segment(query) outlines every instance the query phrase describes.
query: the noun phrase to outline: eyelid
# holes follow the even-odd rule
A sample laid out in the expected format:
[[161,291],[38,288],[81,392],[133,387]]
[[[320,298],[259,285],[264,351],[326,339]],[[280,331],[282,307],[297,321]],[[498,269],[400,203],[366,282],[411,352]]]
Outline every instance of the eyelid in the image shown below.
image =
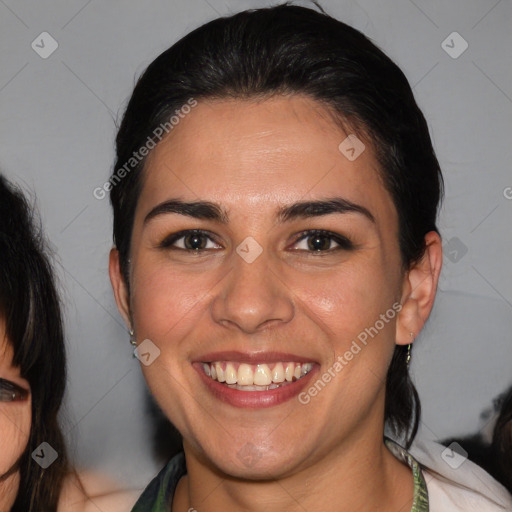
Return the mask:
[[0,402],[6,402],[21,401],[27,399],[29,392],[25,389],[10,381],[0,378]]

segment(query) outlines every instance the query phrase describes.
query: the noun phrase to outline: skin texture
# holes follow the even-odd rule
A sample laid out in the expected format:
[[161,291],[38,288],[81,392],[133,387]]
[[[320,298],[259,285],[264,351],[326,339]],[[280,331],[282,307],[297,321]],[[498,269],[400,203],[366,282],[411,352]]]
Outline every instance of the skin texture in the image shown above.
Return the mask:
[[[0,475],[4,475],[18,459],[26,447],[29,437],[31,421],[31,400],[30,395],[24,400],[8,402],[0,402]],[[0,377],[13,383],[25,389],[30,390],[29,382],[22,378],[19,369],[12,366],[13,350],[6,336],[4,319],[0,318]],[[19,471],[0,482],[0,512],[8,512],[15,501],[19,485]]]
[[105,476],[97,473],[84,473],[77,475],[69,475],[65,480],[57,508],[58,512],[96,512],[100,511],[111,512],[125,512],[131,510],[142,490],[121,490],[118,483],[113,481]]
[[[396,343],[407,344],[420,331],[431,310],[441,266],[441,245],[437,233],[427,234],[428,252],[420,263],[404,273],[398,245],[398,217],[390,196],[383,186],[370,142],[361,136],[367,148],[355,161],[349,161],[337,148],[347,135],[318,103],[302,96],[280,96],[264,100],[203,101],[150,153],[142,192],[136,210],[131,249],[130,296],[120,274],[117,250],[111,252],[110,273],[117,304],[128,325],[134,328],[138,343],[149,338],[161,351],[154,363],[142,367],[148,385],[164,412],[183,434],[189,474],[180,481],[173,505],[177,511],[194,507],[202,512],[224,509],[255,511],[337,510],[410,510],[413,488],[411,471],[390,454],[382,443],[386,373]],[[192,364],[208,352],[231,350],[252,353],[278,351],[294,354],[303,360],[316,362],[317,379],[347,351],[358,334],[371,326],[398,300],[403,309],[305,406],[295,398],[268,408],[242,409],[220,401],[210,393]],[[369,210],[376,222],[359,213],[334,214],[277,223],[275,208],[298,201],[333,198],[342,197]],[[157,205],[172,198],[218,202],[227,212],[230,221],[226,224],[172,214],[159,215],[144,224],[145,216]],[[167,236],[185,229],[204,229],[213,235],[200,255],[158,247]],[[339,244],[327,238],[323,255],[315,254],[301,232],[319,228],[350,239],[355,249],[326,252]],[[264,250],[254,262],[248,264],[235,250],[250,235]],[[247,465],[238,454],[250,448],[257,462]],[[183,248],[183,237],[174,246]]]

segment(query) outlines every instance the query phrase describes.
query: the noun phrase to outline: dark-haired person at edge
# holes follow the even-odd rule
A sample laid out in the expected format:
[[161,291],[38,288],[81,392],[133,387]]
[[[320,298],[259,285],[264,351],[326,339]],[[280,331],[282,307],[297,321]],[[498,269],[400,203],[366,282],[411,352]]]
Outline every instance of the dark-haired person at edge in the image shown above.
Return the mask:
[[0,175],[0,512],[85,512],[102,510],[110,512],[125,512],[135,503],[137,493],[117,491],[114,484],[98,474],[88,473],[78,474],[69,464],[64,438],[59,425],[58,415],[65,390],[66,378],[65,350],[61,306],[54,279],[54,272],[47,255],[45,240],[36,221],[35,213],[22,192]]
[[[462,437],[458,436],[442,440],[443,445],[447,446],[456,441],[467,453],[468,458],[483,468],[512,493],[512,386],[493,399],[493,406],[483,411],[480,417],[485,423],[485,427],[475,434]],[[169,430],[168,422],[165,430]]]
[[[60,305],[53,279],[53,271],[44,252],[44,242],[32,221],[32,213],[22,193],[0,176],[0,512],[55,511],[64,479],[69,469],[64,442],[57,418],[66,384],[64,341]],[[45,446],[51,446],[52,453]]]
[[512,501],[505,488],[468,460],[455,471],[441,459],[442,445],[413,443],[420,418],[420,403],[408,372],[412,344],[425,324],[433,305],[442,263],[442,247],[435,220],[442,193],[442,177],[425,121],[403,72],[363,34],[322,12],[290,4],[222,17],[195,29],[153,61],[138,81],[118,132],[116,161],[110,183],[115,245],[110,257],[110,275],[117,304],[142,359],[141,367],[153,397],[183,438],[184,451],[172,459],[141,495],[132,512],[241,510],[249,512],[342,511],[511,511]]

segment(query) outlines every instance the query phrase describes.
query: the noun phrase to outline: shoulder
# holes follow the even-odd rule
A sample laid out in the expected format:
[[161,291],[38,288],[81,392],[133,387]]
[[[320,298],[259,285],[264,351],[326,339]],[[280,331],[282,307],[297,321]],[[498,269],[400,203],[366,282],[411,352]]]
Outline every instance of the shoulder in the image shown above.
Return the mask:
[[512,497],[507,490],[483,469],[455,452],[436,442],[423,440],[415,442],[410,450],[411,455],[421,464],[428,491],[430,508],[432,512],[464,511],[471,512],[503,512],[512,510]]
[[58,506],[58,512],[98,512],[98,510],[107,510],[110,512],[125,512],[131,509],[139,497],[141,490],[134,490],[120,489],[119,485],[99,474],[87,472],[88,473],[71,474],[67,476],[64,482]]

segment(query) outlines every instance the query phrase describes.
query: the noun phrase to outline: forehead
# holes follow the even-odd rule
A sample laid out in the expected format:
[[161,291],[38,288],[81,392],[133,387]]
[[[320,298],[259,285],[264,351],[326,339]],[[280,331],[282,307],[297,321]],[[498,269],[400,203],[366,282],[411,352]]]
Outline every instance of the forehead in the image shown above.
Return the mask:
[[276,96],[262,100],[230,100],[200,101],[150,154],[147,161],[140,203],[141,210],[147,209],[153,204],[167,199],[169,195],[213,200],[233,208],[242,201],[245,208],[255,207],[255,211],[277,203],[285,204],[303,198],[341,194],[349,200],[360,202],[364,197],[365,205],[371,208],[394,208],[380,178],[379,166],[375,158],[371,143],[361,135],[355,140],[358,152],[364,148],[355,160],[347,158],[346,148],[355,142],[349,129],[344,131],[325,107],[311,98],[296,95],[292,96]]

